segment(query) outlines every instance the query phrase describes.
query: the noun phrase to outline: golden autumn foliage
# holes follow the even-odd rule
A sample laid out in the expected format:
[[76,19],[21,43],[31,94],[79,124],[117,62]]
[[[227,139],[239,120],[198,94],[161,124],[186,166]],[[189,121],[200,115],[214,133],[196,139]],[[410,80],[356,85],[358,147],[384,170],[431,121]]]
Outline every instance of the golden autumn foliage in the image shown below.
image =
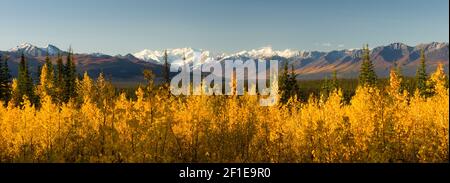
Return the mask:
[[318,162],[322,163],[331,162],[449,162],[449,91],[445,86],[445,76],[440,66],[430,80],[434,86],[434,95],[428,98],[421,97],[418,92],[411,94],[400,90],[401,80],[395,72],[391,72],[390,85],[384,89],[365,87],[359,87],[350,102],[344,102],[342,91],[336,90],[327,97],[310,97],[308,102],[300,102],[292,97],[287,104],[268,107],[259,105],[258,96],[168,96],[167,91],[155,90],[150,87],[136,89],[136,99],[130,99],[123,93],[115,98],[112,86],[101,76],[94,82],[86,73],[83,79],[78,82],[78,98],[64,104],[55,104],[48,92],[52,86],[39,86],[41,105],[37,108],[26,99],[20,107],[0,105],[0,162],[7,162]]

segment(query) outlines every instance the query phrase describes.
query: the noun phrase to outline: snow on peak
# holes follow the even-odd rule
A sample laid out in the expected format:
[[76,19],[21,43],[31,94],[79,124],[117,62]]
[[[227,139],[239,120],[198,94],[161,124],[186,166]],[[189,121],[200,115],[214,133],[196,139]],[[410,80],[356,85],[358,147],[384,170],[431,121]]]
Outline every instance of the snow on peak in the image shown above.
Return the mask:
[[442,43],[437,42],[433,42],[429,44],[429,49],[440,49],[446,46],[448,46],[448,43],[440,42]]
[[[194,68],[199,66],[203,63],[211,62],[217,60],[221,60],[232,57],[243,58],[251,58],[255,59],[268,58],[276,56],[287,58],[291,58],[297,56],[305,55],[307,53],[300,51],[288,49],[280,51],[276,51],[270,46],[266,46],[258,49],[254,49],[249,51],[241,51],[234,54],[229,55],[224,53],[213,53],[209,51],[201,49],[196,49],[188,47],[184,48],[167,49],[168,61],[170,64],[181,65],[185,63],[192,65]],[[132,55],[135,57],[142,60],[162,64],[164,63],[164,54],[165,50],[157,51],[159,50],[153,50],[145,49]]]
[[290,58],[302,54],[301,51],[294,50],[288,49],[280,51],[274,50],[273,49],[271,46],[266,46],[258,49],[254,49],[250,51],[244,51],[238,52],[232,56],[250,57],[253,58],[268,58],[272,57],[277,56],[288,58]]
[[48,54],[51,55],[58,55],[56,54],[61,53],[61,50],[57,47],[51,44],[48,44],[45,49],[46,49],[47,52],[48,50]]
[[145,49],[132,55],[139,59],[150,62],[155,62],[161,64],[165,63],[164,57],[165,51],[167,51],[168,61],[170,64],[175,65],[191,64],[193,67],[197,67],[204,63],[212,61],[218,56],[223,56],[221,55],[215,55],[208,51],[188,47],[184,48],[179,48],[157,51]]
[[149,61],[151,60],[155,61],[159,61],[159,57],[158,56],[160,55],[159,52],[146,49],[143,50],[137,53],[133,54],[134,57],[135,55],[135,57],[145,61]]
[[388,46],[390,47],[397,50],[406,48],[408,46],[402,43],[393,43]]
[[271,57],[276,55],[276,52],[274,52],[271,46],[265,46],[267,47],[263,47],[257,50],[254,49],[249,52],[250,56],[255,57]]
[[287,58],[291,58],[299,55],[303,52],[299,51],[297,51],[289,49],[287,49],[283,51],[279,51],[277,52],[278,56],[284,57]]
[[37,47],[29,43],[23,43],[15,47],[10,49],[9,51],[15,52],[16,51],[30,51],[34,49],[37,49]]
[[55,46],[50,44],[49,44],[45,47],[44,48],[38,47],[29,43],[23,43],[11,49],[8,51],[13,52],[18,52],[26,54],[24,55],[35,56],[44,56],[47,54],[47,50],[49,55],[55,55],[62,51],[61,50]]
[[29,43],[23,43],[15,47],[10,49],[9,51],[12,52],[18,52],[22,53],[26,55],[37,56],[41,56],[45,55],[42,49],[35,46]]

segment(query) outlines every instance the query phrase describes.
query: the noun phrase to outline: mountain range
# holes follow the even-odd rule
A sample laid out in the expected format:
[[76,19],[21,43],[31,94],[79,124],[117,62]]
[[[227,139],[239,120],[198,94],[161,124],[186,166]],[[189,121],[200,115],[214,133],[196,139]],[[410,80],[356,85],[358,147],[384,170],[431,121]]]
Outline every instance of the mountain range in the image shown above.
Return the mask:
[[[338,50],[326,52],[320,51],[306,51],[289,49],[280,51],[274,50],[270,47],[261,47],[263,48],[242,51],[230,54],[220,53],[214,53],[207,50],[188,48],[167,49],[168,61],[171,64],[178,64],[189,63],[192,69],[198,68],[202,63],[221,62],[225,60],[231,60],[242,59],[240,60],[255,59],[279,60],[281,65],[286,62],[294,66],[295,72],[299,74],[299,79],[322,79],[329,76],[333,71],[337,71],[338,77],[345,78],[354,78],[358,76],[361,60],[360,58],[362,53],[362,49],[352,49]],[[121,84],[133,84],[143,82],[142,70],[147,69],[152,70],[156,75],[160,76],[162,72],[164,60],[164,50],[150,50],[147,49],[133,54],[111,56],[106,54],[98,53],[92,53],[88,54],[80,53],[75,53],[74,58],[77,66],[77,70],[81,73],[87,71],[92,77],[97,77],[100,72],[105,73],[113,82]],[[420,52],[423,48],[427,59],[428,73],[435,69],[438,63],[444,63],[445,72],[448,73],[449,59],[449,44],[442,42],[431,42],[433,43],[421,44],[412,47],[402,43],[393,43],[388,45],[376,47],[371,50],[371,58],[375,66],[375,70],[380,77],[387,77],[390,69],[396,65],[402,66],[403,75],[412,76],[415,74],[420,58]],[[5,51],[0,51],[0,55],[8,55],[10,61],[9,65],[13,76],[17,75],[18,62],[22,53],[27,57],[31,70],[36,75],[38,66],[44,62],[47,52],[52,58],[52,62],[56,61],[55,57],[59,54],[65,55],[67,53],[52,44],[45,47],[40,47],[27,43],[25,43]]]

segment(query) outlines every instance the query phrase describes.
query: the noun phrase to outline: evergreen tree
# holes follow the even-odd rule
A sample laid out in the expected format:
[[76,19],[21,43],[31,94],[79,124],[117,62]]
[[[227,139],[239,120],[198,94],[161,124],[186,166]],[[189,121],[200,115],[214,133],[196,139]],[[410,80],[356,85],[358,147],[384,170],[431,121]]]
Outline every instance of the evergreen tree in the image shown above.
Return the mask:
[[325,98],[325,99],[328,98],[329,94],[332,90],[331,89],[331,83],[328,78],[327,76],[326,76],[323,82],[321,89],[321,96]]
[[279,86],[280,100],[282,103],[286,103],[290,98],[298,94],[299,88],[297,81],[297,74],[295,74],[293,66],[291,66],[291,71],[289,72],[288,66],[288,62],[285,62],[283,70],[280,77],[279,78]]
[[16,102],[18,102],[15,104],[19,104],[23,101],[22,97],[25,96],[33,103],[35,102],[34,87],[32,79],[30,75],[28,65],[25,58],[24,54],[22,53],[19,65],[19,70],[17,82],[18,95],[19,97]]
[[164,64],[163,73],[164,85],[168,86],[170,83],[170,70],[168,61],[168,57],[167,50],[165,50],[164,55]]
[[2,56],[0,54],[0,101],[1,101],[5,102],[5,106],[7,104],[10,99],[11,95],[11,77],[10,72],[8,66],[8,58],[6,55],[2,60]]
[[63,101],[63,97],[64,83],[64,68],[63,61],[61,53],[58,53],[57,58],[57,63],[55,70],[54,81],[55,87],[54,87],[56,98],[59,101],[57,102],[61,102]]
[[67,102],[72,98],[76,96],[76,79],[77,75],[76,72],[76,68],[75,64],[73,60],[73,53],[71,48],[69,48],[67,59],[66,63],[63,70],[64,85],[63,96],[63,101],[66,102]]
[[47,79],[52,82],[53,85],[54,83],[53,84],[54,80],[54,68],[49,56],[48,49],[47,52],[45,60],[45,64],[47,68],[47,72],[46,74],[48,78]]
[[34,79],[33,83],[40,83],[41,79],[41,72],[43,67],[42,65],[38,63],[38,64],[36,68],[36,74],[37,72],[35,79],[34,77],[35,81]]
[[328,79],[328,77],[325,77],[325,78],[322,85],[322,91],[320,92],[322,97],[325,99],[326,99],[331,95],[329,94],[333,92],[338,89],[339,89],[339,85],[337,77],[337,73],[338,72],[334,71],[333,72],[331,75],[331,79]]
[[328,98],[329,94],[339,88],[337,76],[337,72],[335,71],[333,71],[331,78],[331,80],[328,79],[328,77],[325,77],[324,84],[323,82],[322,89],[322,95],[324,98]]
[[427,94],[428,87],[427,84],[428,76],[426,70],[426,60],[424,52],[424,50],[421,50],[420,63],[416,73],[416,82],[417,88],[422,96],[426,96]]
[[299,86],[297,80],[297,76],[299,76],[295,73],[294,68],[294,67],[295,66],[291,65],[291,72],[289,78],[289,83],[291,87],[291,96],[299,95],[298,94],[299,90]]
[[288,84],[289,76],[288,68],[288,64],[289,63],[285,62],[283,69],[279,78],[279,88],[280,98],[280,102],[285,103],[288,101],[289,97],[289,93],[290,87]]
[[339,85],[337,75],[337,71],[333,71],[332,75],[331,84],[331,90],[335,90],[339,88]]
[[56,69],[55,82],[58,86],[62,88],[63,84],[63,80],[64,68],[62,57],[60,53],[58,53],[57,60],[57,67],[54,69]]
[[377,76],[374,70],[374,67],[372,62],[370,59],[370,51],[368,45],[366,45],[363,49],[362,58],[362,62],[360,72],[359,80],[359,84],[363,86],[375,86],[377,81]]

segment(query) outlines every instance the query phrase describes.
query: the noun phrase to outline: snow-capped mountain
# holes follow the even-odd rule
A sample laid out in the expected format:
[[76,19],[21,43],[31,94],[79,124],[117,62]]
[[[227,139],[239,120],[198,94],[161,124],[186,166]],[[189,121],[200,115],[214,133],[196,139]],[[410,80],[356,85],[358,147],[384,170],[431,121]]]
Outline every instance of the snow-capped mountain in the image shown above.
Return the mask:
[[[207,63],[215,60],[219,60],[224,57],[224,54],[213,54],[209,51],[201,50],[203,49],[183,48],[179,48],[175,49],[167,49],[168,64],[177,65],[190,64],[194,68],[198,67],[203,63]],[[164,50],[158,51],[154,51],[146,49],[142,51],[132,55],[144,61],[152,62],[160,64],[164,64],[164,56],[165,52]]]
[[62,52],[59,48],[53,45],[49,44],[44,48],[41,49],[45,49],[43,50],[48,51],[48,54],[51,55],[56,55]]
[[[190,64],[194,62],[193,66],[203,63],[214,60],[221,60],[235,58],[252,58],[256,59],[269,58],[276,56],[287,58],[290,58],[301,55],[308,55],[307,52],[288,49],[281,51],[277,51],[272,49],[272,47],[263,47],[259,49],[255,49],[248,51],[242,51],[232,54],[228,55],[224,53],[213,53],[209,51],[200,49],[187,48],[167,49],[168,58],[168,62],[172,64],[176,64],[185,62]],[[146,49],[137,53],[133,54],[135,57],[146,61],[160,63],[164,63],[164,51],[155,51]],[[200,61],[195,61],[194,57],[195,58]],[[185,61],[182,59],[185,58]]]
[[38,57],[39,56],[46,56],[48,50],[48,54],[51,56],[57,55],[58,53],[62,53],[62,51],[60,49],[53,45],[49,44],[45,47],[38,47],[33,45],[29,43],[24,43],[10,49],[9,52],[12,52],[23,53],[28,56]]
[[[291,49],[281,50],[274,50],[271,46],[268,46],[257,49],[253,49],[249,51],[246,50],[237,52],[232,54],[218,53],[213,53],[209,51],[200,49],[187,48],[167,49],[168,59],[169,64],[181,64],[186,63],[194,66],[195,67],[203,63],[214,61],[220,61],[229,59],[231,60],[242,59],[240,60],[255,59],[263,59],[280,58],[285,59],[304,58],[308,58],[317,59],[322,56],[326,54],[326,52],[311,51],[295,50]],[[164,51],[156,51],[146,49],[132,55],[144,61],[153,62],[159,64],[164,64]],[[358,52],[358,50],[342,50],[348,54],[352,54]]]
[[276,56],[284,57],[285,58],[289,58],[300,55],[301,53],[300,51],[288,49],[282,51],[278,51],[274,50],[273,49],[271,46],[267,46],[258,49],[254,49],[249,51],[241,51],[230,56],[235,57],[245,57],[257,59],[262,58],[268,58]]
[[[48,51],[48,56],[56,56],[59,54],[65,54],[68,52],[63,51],[56,46],[49,44],[48,45],[44,47],[40,47],[33,45],[29,43],[24,43],[8,50],[10,52],[18,53],[19,54],[24,53],[24,55],[31,57],[37,57],[46,56]],[[98,52],[93,52],[95,53],[84,53],[84,55],[89,55],[95,57],[105,57],[109,56],[109,55]]]
[[432,51],[444,48],[449,46],[449,44],[448,43],[440,42],[431,42],[433,43],[425,44],[421,44],[417,45],[417,48],[427,50]]

